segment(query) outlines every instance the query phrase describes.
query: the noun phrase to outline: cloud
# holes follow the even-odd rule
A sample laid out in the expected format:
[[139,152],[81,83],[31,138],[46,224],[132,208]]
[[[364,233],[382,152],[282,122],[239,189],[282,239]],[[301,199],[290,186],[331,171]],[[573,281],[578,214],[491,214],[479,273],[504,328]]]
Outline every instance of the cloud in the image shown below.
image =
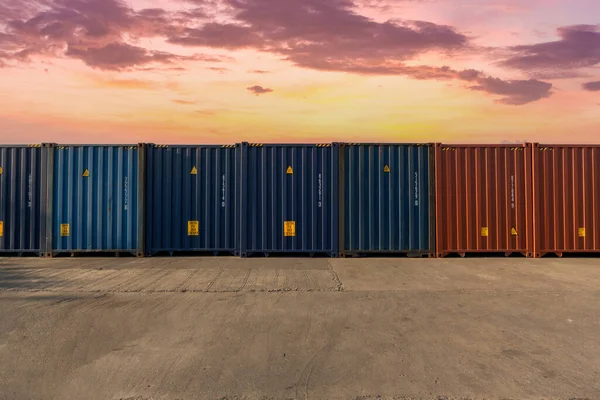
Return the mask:
[[168,41],[171,43],[186,46],[198,46],[217,47],[229,49],[237,49],[253,47],[260,47],[262,40],[250,27],[239,26],[234,24],[209,23],[199,28],[186,28],[181,33],[171,36]]
[[270,71],[263,70],[257,69],[253,69],[255,70],[251,70],[247,72],[258,74],[266,74],[270,72]]
[[546,42],[530,45],[515,46],[510,48],[514,55],[500,63],[502,66],[522,70],[534,75],[550,75],[570,70],[592,67],[600,63],[600,25],[578,25],[559,28],[557,32],[561,39],[556,41]]
[[[190,47],[211,47],[231,50],[249,48],[278,55],[298,66],[311,69],[369,75],[394,75],[423,80],[456,80],[470,83],[469,89],[500,96],[499,102],[506,104],[525,104],[551,95],[551,84],[538,80],[503,80],[486,76],[481,71],[469,70],[457,71],[449,67],[409,66],[405,64],[430,50],[448,54],[470,50],[469,38],[452,27],[424,21],[400,20],[377,21],[356,12],[363,4],[356,0],[186,0],[196,8],[173,11],[157,8],[134,10],[121,0],[27,0],[22,8],[17,0],[0,0],[0,20],[7,28],[0,36],[0,67],[12,62],[26,61],[34,56],[75,58],[96,69],[118,71],[137,69],[147,70],[162,69],[180,70],[185,62],[216,62],[232,60],[228,57],[200,54],[185,56],[142,48],[140,38],[161,37],[174,44]],[[529,46],[520,46],[510,49],[513,56],[504,62],[508,65],[524,67],[528,63],[541,66],[543,56],[553,52],[571,54],[571,59],[580,58],[579,62],[588,65],[596,60],[596,45],[597,27],[580,26],[563,28],[561,41]],[[257,95],[268,93],[273,89],[254,86],[246,89]],[[587,47],[573,51],[569,46],[583,41]],[[226,69],[213,66],[207,68],[221,72]],[[11,8],[1,6],[8,1],[13,1]],[[259,75],[268,71],[252,70]],[[370,2],[378,7],[379,0]]]
[[70,45],[64,55],[80,59],[89,66],[96,68],[107,70],[121,70],[129,67],[140,66],[155,62],[162,63],[170,63],[177,59],[178,56],[166,53],[149,51],[141,47],[134,46],[127,44],[112,43],[100,48],[78,48]]
[[175,99],[173,100],[171,100],[175,103],[185,105],[195,105],[196,103],[195,101],[191,101]]
[[326,63],[351,71],[353,64],[383,64],[411,59],[417,55],[431,50],[452,51],[464,49],[468,46],[468,39],[451,27],[422,21],[396,21],[378,22],[354,12],[355,2],[348,0],[223,0],[232,8],[230,23],[211,22],[198,27],[185,29],[169,37],[169,42],[187,46],[207,46],[231,49],[252,48],[278,54],[300,66],[314,68]]
[[209,67],[206,69],[213,71],[221,73],[225,73],[230,71],[230,69],[223,67]]
[[199,12],[189,12],[185,15],[156,8],[135,11],[119,0],[32,0],[19,2],[24,3],[22,8],[3,6],[0,0],[0,26],[5,25],[5,31],[0,33],[0,51],[4,52],[3,59],[26,61],[33,56],[58,57],[66,56],[80,59],[92,67],[117,70],[155,62],[166,63],[177,61],[204,61],[203,57],[216,61],[213,56],[200,55],[185,57],[163,52],[151,51],[135,45],[140,38],[165,37],[175,34],[187,25],[199,22]]
[[600,81],[596,81],[594,82],[589,82],[585,83],[582,85],[584,89],[584,90],[591,91],[600,91]]
[[481,91],[502,96],[504,96],[496,102],[509,105],[521,105],[533,102],[550,96],[553,84],[533,79],[529,80],[511,80],[507,81],[496,78],[487,77],[477,79],[477,85],[471,86],[471,90]]
[[419,66],[408,66],[401,64],[382,67],[353,66],[352,70],[357,73],[379,75],[398,75],[419,80],[456,80],[472,84],[466,88],[475,91],[479,91],[494,95],[502,96],[497,103],[509,105],[523,105],[551,96],[553,84],[535,79],[525,80],[504,80],[488,76],[482,72],[472,69],[456,70],[447,66],[437,67],[423,65]]
[[259,95],[265,94],[273,92],[273,89],[267,88],[257,85],[249,87],[248,86],[247,90],[258,96]]

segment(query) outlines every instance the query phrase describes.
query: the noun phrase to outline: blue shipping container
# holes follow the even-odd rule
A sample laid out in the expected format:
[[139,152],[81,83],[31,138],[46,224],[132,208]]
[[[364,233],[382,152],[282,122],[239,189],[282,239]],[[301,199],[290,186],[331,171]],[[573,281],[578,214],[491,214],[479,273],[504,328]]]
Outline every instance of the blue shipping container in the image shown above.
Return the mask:
[[434,160],[434,146],[426,144],[340,144],[340,186],[341,190],[340,215],[340,255],[347,256],[400,253],[412,256],[433,255],[435,246]]
[[49,231],[46,242],[46,256],[62,253],[105,252],[130,253],[143,256],[143,221],[144,145],[53,145],[50,152],[50,171],[49,178],[50,194],[48,204],[48,222]]
[[338,199],[338,149],[330,144],[316,145],[270,144],[266,145],[242,143],[238,168],[239,180],[241,185],[240,228],[240,250],[242,258],[253,254],[288,253],[307,253],[311,254],[323,253],[336,258],[338,243]]
[[233,253],[237,252],[236,237],[236,206],[237,202],[236,177],[236,145],[212,146],[181,146],[149,145],[147,149],[146,218],[146,251],[148,256],[161,252],[222,252]]
[[27,253],[40,254],[45,228],[46,160],[46,149],[39,145],[0,146],[0,253],[14,253],[18,254]]

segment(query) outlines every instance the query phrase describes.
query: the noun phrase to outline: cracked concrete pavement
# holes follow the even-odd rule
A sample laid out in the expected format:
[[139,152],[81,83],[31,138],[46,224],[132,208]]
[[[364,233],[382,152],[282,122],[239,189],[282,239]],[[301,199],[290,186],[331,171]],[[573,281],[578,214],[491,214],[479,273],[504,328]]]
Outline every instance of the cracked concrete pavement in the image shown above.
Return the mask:
[[368,259],[104,258],[33,259],[1,258],[0,263],[0,399],[487,399],[600,399],[600,259],[527,259]]

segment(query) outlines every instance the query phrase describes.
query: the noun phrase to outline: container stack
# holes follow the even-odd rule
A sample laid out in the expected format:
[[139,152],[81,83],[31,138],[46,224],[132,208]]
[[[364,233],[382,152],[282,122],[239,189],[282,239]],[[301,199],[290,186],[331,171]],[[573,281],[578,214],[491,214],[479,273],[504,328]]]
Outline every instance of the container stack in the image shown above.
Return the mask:
[[469,145],[385,143],[268,144],[244,143],[227,145],[80,145],[46,144],[0,146],[0,254],[53,256],[87,254],[131,254],[137,257],[180,254],[255,256],[288,255],[342,257],[395,256],[424,257],[463,255],[543,257],[571,253],[600,255],[600,145],[553,145],[528,143],[517,145]]

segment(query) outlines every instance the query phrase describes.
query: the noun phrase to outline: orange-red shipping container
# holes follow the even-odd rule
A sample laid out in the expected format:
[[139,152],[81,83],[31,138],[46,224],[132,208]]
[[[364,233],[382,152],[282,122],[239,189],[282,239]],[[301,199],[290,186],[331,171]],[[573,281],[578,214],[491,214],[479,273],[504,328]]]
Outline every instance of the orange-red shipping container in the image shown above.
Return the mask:
[[514,253],[533,257],[533,229],[532,144],[510,145],[451,145],[437,144],[436,151],[436,249],[439,258],[455,253],[464,256],[470,253],[503,253],[508,256]]
[[535,234],[535,256],[540,257],[551,252],[560,256],[564,253],[583,253],[600,252],[600,146],[586,145],[553,145],[535,144],[533,148],[534,172],[534,201],[536,209]]

